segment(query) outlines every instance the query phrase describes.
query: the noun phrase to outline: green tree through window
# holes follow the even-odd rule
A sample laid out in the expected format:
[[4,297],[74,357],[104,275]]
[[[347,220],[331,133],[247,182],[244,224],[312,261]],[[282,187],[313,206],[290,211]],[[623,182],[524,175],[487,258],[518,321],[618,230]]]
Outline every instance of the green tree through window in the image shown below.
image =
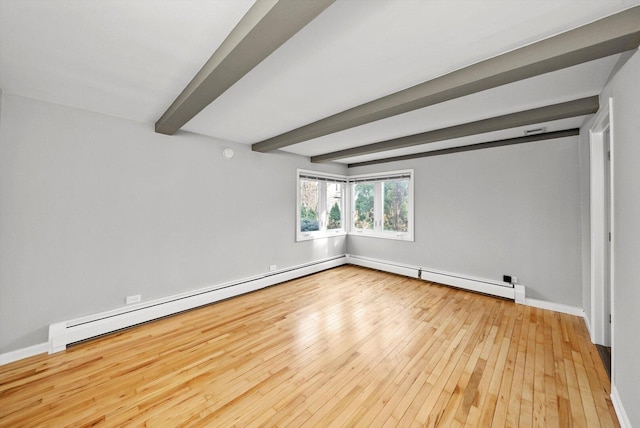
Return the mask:
[[371,174],[353,177],[351,187],[351,206],[350,233],[358,234],[364,236],[413,241],[413,170],[406,170],[387,173]]
[[301,199],[300,208],[300,232],[319,231],[318,206],[318,181],[306,180],[304,179],[300,181],[300,195]]
[[347,177],[335,174],[298,169],[298,180],[296,241],[302,241],[348,235],[409,241],[414,241],[413,222],[413,197],[414,191],[413,170],[407,170],[372,173]]
[[374,183],[355,183],[354,188],[355,201],[354,204],[354,226],[359,229],[373,229],[374,225]]
[[345,192],[347,181],[346,177],[332,174],[326,174],[310,171],[298,170],[297,224],[296,241],[300,241],[346,235],[344,214],[345,210]]
[[329,219],[327,227],[329,229],[336,229],[341,228],[341,213],[340,208],[337,202],[331,207],[329,214]]
[[408,229],[408,180],[404,179],[384,182],[384,230],[400,232],[406,232]]

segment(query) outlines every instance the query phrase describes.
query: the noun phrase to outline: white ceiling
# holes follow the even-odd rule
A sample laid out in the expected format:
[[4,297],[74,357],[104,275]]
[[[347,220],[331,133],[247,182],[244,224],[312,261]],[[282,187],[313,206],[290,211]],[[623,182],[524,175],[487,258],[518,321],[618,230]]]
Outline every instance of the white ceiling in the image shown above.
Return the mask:
[[154,123],[183,89],[251,6],[255,0],[212,1],[208,0],[0,0],[0,88],[6,92],[138,121]]
[[[640,0],[338,0],[185,126],[183,130],[247,144],[254,143],[357,105],[639,4]],[[10,93],[152,124],[159,118],[251,6],[254,0],[0,0],[0,90]],[[614,56],[496,88],[288,147],[282,150],[309,156],[598,94],[619,57]],[[348,163],[523,135],[521,128],[376,154],[340,160]],[[546,124],[549,130],[580,126],[583,117]]]

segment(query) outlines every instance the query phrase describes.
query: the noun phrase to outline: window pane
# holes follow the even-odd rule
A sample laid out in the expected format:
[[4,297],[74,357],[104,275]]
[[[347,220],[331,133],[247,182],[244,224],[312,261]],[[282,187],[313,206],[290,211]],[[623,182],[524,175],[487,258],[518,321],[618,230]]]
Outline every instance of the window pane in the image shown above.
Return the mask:
[[354,186],[354,199],[353,222],[355,228],[362,229],[373,229],[374,225],[374,183],[356,183]]
[[327,182],[326,188],[327,204],[326,202],[327,212],[327,230],[342,229],[342,188],[344,186],[340,183]]
[[319,189],[319,183],[316,181],[304,179],[300,179],[300,232],[319,231],[319,220],[318,216],[319,210],[319,201],[318,197]]
[[408,187],[409,183],[408,179],[401,179],[399,180],[386,181],[383,183],[384,205],[384,230],[389,231],[404,232],[408,232]]

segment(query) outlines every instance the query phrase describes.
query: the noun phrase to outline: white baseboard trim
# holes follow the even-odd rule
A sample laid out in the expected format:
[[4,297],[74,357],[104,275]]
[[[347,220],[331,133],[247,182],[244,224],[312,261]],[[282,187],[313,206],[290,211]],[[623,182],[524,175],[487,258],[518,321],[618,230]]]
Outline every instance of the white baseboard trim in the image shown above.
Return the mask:
[[584,318],[585,311],[581,308],[574,306],[553,302],[542,300],[535,299],[531,298],[525,298],[525,304],[529,306],[550,310],[571,315],[579,316]]
[[129,306],[84,317],[51,324],[49,330],[48,352],[52,353],[64,350],[68,344],[77,342],[170,315],[254,291],[280,283],[342,265],[346,264],[346,257],[338,256],[265,274],[236,281],[211,286],[190,292]]
[[428,270],[421,270],[421,279],[472,291],[515,300],[515,291],[513,287],[503,285],[499,285],[493,282],[454,275],[441,273]]
[[512,287],[493,281],[429,269],[393,262],[348,254],[347,257],[347,263],[411,277],[464,289],[511,299],[515,299],[515,293]]
[[589,334],[590,340],[591,338],[592,343],[595,343],[593,332],[591,328],[590,321],[587,315],[586,311],[583,311],[583,317],[585,325]]
[[1,354],[0,355],[0,366],[37,355],[47,353],[48,349],[48,344],[47,342],[35,345]]
[[420,268],[418,267],[407,265],[376,259],[346,254],[346,263],[358,266],[366,267],[386,272],[397,274],[414,278],[419,278]]
[[632,428],[632,426],[628,416],[623,406],[618,392],[615,384],[611,384],[611,395],[612,403],[619,421],[621,428]]
[[526,304],[526,290],[524,285],[519,284],[515,284],[513,285],[514,289],[514,298],[516,303],[518,304],[522,304],[522,305]]
[[[326,259],[240,280],[214,285],[201,289],[92,315],[56,323],[49,325],[49,342],[40,344],[0,355],[0,365],[46,352],[53,353],[66,349],[67,345],[149,321],[250,292],[345,264],[352,264],[451,286],[515,300],[515,289],[498,282],[438,271],[392,262],[348,254]],[[590,326],[583,309],[567,305],[535,299],[525,298],[525,304],[531,306],[584,317],[589,332]]]

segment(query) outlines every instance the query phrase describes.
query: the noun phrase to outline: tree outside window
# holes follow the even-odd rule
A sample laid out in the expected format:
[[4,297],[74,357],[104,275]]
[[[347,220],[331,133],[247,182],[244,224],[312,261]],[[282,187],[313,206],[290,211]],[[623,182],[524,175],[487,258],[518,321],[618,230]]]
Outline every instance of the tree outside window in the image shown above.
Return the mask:
[[344,223],[344,190],[346,186],[346,178],[340,176],[326,175],[309,171],[298,170],[298,221],[296,237],[298,241],[346,234]]
[[318,189],[319,185],[318,181],[314,181],[306,179],[300,179],[300,232],[319,231],[319,220],[318,215],[319,211],[318,206]]
[[408,232],[408,191],[409,183],[408,179],[397,180],[387,181],[383,183],[384,193],[384,230],[400,232]]
[[326,184],[326,190],[327,200],[326,207],[328,208],[327,219],[327,230],[341,229],[343,227],[342,222],[342,199],[344,183],[328,182]]
[[407,170],[347,177],[338,175],[304,170],[300,169],[298,173],[297,220],[296,240],[300,241],[349,234],[380,238],[413,241],[413,170]]
[[374,229],[374,183],[354,183],[354,214],[353,219],[355,228],[360,229]]
[[410,170],[387,173],[353,177],[351,185],[352,200],[351,205],[352,209],[350,233],[357,233],[366,236],[413,241],[412,220],[412,205],[413,197],[412,178],[414,173]]

